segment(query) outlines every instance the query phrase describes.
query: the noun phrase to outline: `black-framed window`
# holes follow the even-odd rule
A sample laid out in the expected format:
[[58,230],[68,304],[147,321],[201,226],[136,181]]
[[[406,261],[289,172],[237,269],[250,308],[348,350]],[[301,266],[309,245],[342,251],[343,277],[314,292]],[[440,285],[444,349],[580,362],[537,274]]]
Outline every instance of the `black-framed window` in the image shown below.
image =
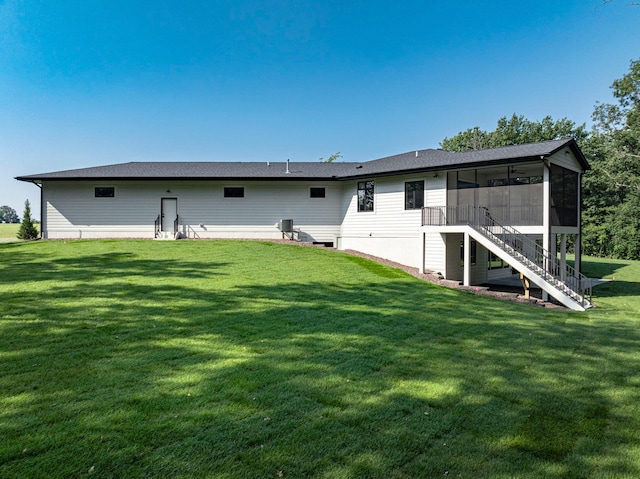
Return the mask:
[[224,197],[227,198],[244,198],[244,187],[224,187]]
[[115,196],[115,187],[95,187],[94,190],[94,197],[97,198],[114,198]]
[[418,209],[423,208],[424,204],[424,181],[411,181],[409,182],[405,182],[405,210]]
[[501,269],[509,267],[509,264],[505,262],[491,251],[488,251],[488,269],[490,270]]
[[[476,265],[477,261],[477,244],[476,240],[470,239],[470,256],[471,266]],[[464,258],[465,254],[464,249],[464,241],[460,241],[460,266],[464,268]]]
[[368,212],[374,210],[374,182],[375,181],[371,180],[366,181],[358,182],[358,188],[357,192],[358,196],[358,212]]
[[310,187],[309,194],[310,198],[325,198],[326,196],[326,191],[325,187]]

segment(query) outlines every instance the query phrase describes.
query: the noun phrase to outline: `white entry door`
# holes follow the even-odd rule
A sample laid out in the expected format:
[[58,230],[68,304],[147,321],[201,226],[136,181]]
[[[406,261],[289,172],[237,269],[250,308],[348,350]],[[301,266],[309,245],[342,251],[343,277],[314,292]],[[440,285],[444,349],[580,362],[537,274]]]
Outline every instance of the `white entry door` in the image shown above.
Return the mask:
[[174,223],[177,216],[177,198],[161,198],[161,225],[162,231],[170,232],[174,232]]

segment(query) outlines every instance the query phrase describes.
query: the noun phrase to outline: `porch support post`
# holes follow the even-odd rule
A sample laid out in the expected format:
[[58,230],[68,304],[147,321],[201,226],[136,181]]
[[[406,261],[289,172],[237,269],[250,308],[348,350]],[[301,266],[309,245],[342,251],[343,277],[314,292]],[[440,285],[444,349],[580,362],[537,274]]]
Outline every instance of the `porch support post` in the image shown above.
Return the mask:
[[466,286],[470,286],[470,277],[471,257],[470,236],[468,232],[464,232],[464,241],[463,245],[464,253],[464,262],[463,285]]
[[579,173],[578,188],[578,196],[577,201],[578,213],[577,220],[578,232],[576,236],[575,235],[574,250],[575,257],[574,264],[574,268],[577,273],[581,273],[582,271],[581,263],[582,251],[581,233],[582,231],[582,182],[584,172]]
[[562,232],[561,237],[561,249],[560,253],[561,279],[564,281],[566,278],[566,258],[567,234]]
[[[551,253],[551,190],[550,167],[549,161],[543,158],[543,248]],[[542,301],[548,301],[548,293],[542,289]],[[545,270],[548,270],[548,265],[544,264]]]
[[421,259],[419,267],[419,273],[423,275],[425,271],[424,267],[426,259],[426,254],[425,250],[426,244],[425,236],[426,236],[424,232],[421,232],[420,237],[421,235],[421,242],[420,240],[421,248],[421,252],[419,256]]
[[574,250],[575,254],[574,267],[575,271],[581,273],[582,271],[581,265],[582,247],[581,238],[581,234],[575,235]]

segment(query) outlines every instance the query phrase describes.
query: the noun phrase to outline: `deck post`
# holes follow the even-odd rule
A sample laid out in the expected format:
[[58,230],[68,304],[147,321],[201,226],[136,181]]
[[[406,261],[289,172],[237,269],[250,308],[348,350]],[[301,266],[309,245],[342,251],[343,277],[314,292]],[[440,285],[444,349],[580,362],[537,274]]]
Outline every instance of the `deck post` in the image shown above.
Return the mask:
[[566,260],[567,240],[567,236],[566,232],[561,234],[560,259],[560,266],[561,270],[560,273],[562,282],[566,280]]
[[426,235],[423,231],[421,234],[421,252],[420,256],[421,260],[419,267],[419,272],[420,274],[424,274],[425,270],[424,265],[425,265],[426,257],[425,247],[426,239],[425,240]]
[[464,261],[463,286],[470,286],[470,279],[471,257],[471,246],[470,237],[469,233],[465,231],[464,236],[464,242],[463,246],[464,252]]
[[[551,251],[551,205],[551,183],[550,164],[543,159],[543,225],[544,229],[543,236],[543,248],[548,251]],[[548,301],[549,297],[547,292],[543,290],[542,293],[542,301]],[[543,267],[548,271],[549,266],[545,260]]]

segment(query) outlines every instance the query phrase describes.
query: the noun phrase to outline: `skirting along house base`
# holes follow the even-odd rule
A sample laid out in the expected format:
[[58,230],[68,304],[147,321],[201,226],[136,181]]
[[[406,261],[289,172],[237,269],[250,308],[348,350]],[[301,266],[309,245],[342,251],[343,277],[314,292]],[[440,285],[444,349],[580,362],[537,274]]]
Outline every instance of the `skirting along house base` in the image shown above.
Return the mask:
[[[134,238],[279,238],[321,243],[341,249],[352,249],[410,266],[441,273],[443,277],[471,285],[510,275],[513,268],[536,283],[548,294],[575,311],[589,307],[587,282],[580,272],[581,235],[580,212],[581,175],[589,166],[574,139],[567,139],[460,153],[429,149],[415,151],[362,163],[135,162],[23,176],[16,179],[36,183],[41,189],[43,239]],[[571,247],[575,254],[574,269],[567,264],[566,254]]]

